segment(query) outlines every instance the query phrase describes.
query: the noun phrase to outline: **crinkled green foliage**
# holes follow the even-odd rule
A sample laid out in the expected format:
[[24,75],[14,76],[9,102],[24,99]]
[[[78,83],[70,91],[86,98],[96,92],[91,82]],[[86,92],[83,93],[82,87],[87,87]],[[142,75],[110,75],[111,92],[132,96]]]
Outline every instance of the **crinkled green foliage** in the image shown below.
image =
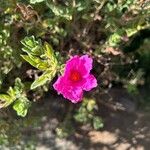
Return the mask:
[[87,99],[85,98],[79,109],[77,111],[75,115],[74,116],[75,120],[79,122],[84,124],[88,123],[92,124],[90,125],[94,127],[93,128],[97,130],[103,127],[103,120],[101,119],[102,118],[94,114],[96,113],[94,113],[96,106],[97,108],[96,101],[93,99]]
[[31,102],[25,97],[19,97],[15,102],[13,106],[13,108],[17,113],[18,117],[19,116],[25,117],[31,104]]
[[27,98],[24,90],[24,85],[19,78],[16,78],[14,88],[10,87],[6,94],[0,94],[0,107],[3,108],[8,106],[12,104],[13,104],[13,108],[17,113],[18,117],[19,116],[25,117],[27,113],[29,106],[30,108],[31,103]]
[[38,87],[43,85],[49,81],[49,82],[54,78],[56,73],[59,66],[58,67],[58,62],[55,55],[53,50],[51,46],[46,42],[45,42],[43,47],[40,41],[39,42],[35,40],[34,36],[30,36],[32,37],[27,37],[20,42],[25,46],[21,49],[29,55],[21,55],[23,59],[27,61],[29,63],[34,67],[44,72],[43,73],[43,74],[34,81],[31,86],[31,89],[34,89]]

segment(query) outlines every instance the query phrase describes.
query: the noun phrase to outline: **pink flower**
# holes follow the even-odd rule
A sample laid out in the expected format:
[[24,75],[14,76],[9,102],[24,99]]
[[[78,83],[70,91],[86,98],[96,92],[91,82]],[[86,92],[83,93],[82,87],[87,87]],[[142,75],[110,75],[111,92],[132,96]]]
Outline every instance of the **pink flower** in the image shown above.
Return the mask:
[[68,60],[66,64],[64,74],[57,79],[53,86],[56,91],[64,96],[64,98],[69,99],[72,103],[76,103],[81,101],[83,96],[83,90],[88,91],[97,86],[97,81],[96,79],[90,72],[92,68],[92,60],[88,55],[84,55],[80,57],[79,56],[75,56]]

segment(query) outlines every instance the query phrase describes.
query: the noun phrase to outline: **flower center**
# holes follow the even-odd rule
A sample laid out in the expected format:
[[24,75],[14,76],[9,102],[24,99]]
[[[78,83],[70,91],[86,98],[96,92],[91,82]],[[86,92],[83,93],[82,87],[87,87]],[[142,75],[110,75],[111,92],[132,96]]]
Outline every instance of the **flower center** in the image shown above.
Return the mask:
[[73,81],[75,81],[75,82],[80,80],[81,78],[81,77],[80,73],[76,71],[72,71],[70,75],[70,79]]

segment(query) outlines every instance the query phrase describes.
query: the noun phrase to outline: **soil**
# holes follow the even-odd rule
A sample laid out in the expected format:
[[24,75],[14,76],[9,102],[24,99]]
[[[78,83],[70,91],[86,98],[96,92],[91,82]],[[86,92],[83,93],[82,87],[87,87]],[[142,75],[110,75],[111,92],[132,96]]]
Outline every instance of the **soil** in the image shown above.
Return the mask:
[[[121,89],[112,89],[108,94],[111,95],[111,99],[113,99],[113,103],[111,107],[108,107],[107,103],[102,103],[100,102],[109,99],[105,96],[96,99],[100,101],[99,111],[98,114],[103,117],[104,123],[104,128],[98,131],[92,130],[88,130],[88,126],[83,126],[79,129],[73,134],[67,138],[60,139],[55,135],[54,130],[59,122],[60,116],[63,116],[63,112],[64,108],[62,103],[67,103],[61,96],[56,98],[49,97],[44,101],[48,101],[43,105],[47,110],[48,114],[42,118],[43,122],[41,125],[42,127],[39,132],[38,129],[35,134],[38,140],[38,143],[36,149],[39,150],[149,150],[150,142],[150,113],[143,110],[138,109],[135,99],[135,97],[130,96],[125,90]],[[48,103],[49,100],[52,103]]]

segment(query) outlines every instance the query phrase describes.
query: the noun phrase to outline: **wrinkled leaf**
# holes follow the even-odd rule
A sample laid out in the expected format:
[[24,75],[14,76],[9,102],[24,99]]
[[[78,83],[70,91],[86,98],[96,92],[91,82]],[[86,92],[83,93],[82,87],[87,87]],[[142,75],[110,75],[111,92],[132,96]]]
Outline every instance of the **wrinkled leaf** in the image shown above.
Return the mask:
[[46,70],[48,68],[48,64],[45,62],[46,63],[43,62],[38,58],[34,56],[28,55],[21,55],[23,59],[27,61],[29,63],[34,67],[40,70]]
[[95,100],[91,100],[93,99],[89,100],[88,101],[87,106],[87,110],[90,111],[91,111],[95,108],[94,107],[96,104]]
[[9,95],[5,94],[0,94],[0,108],[6,107],[10,105],[13,101],[13,100]]
[[25,97],[21,97],[14,103],[13,108],[17,113],[18,117],[19,116],[25,117],[28,111],[28,109],[31,105],[31,102]]
[[24,87],[23,83],[22,83],[20,78],[16,78],[15,81],[14,89],[16,93],[16,94],[21,93],[23,92],[24,88]]
[[46,42],[44,44],[44,48],[46,57],[51,58],[49,59],[53,59],[54,55],[54,52],[52,47]]
[[74,115],[75,120],[81,123],[86,123],[88,120],[88,114],[87,110],[83,107],[81,107],[80,109],[79,107],[78,113]]
[[53,78],[55,74],[55,72],[51,70],[47,70],[49,71],[44,72],[41,76],[34,81],[31,86],[31,89],[34,89],[45,84],[47,81],[51,81]]
[[16,94],[14,89],[11,87],[10,86],[7,92],[8,95],[13,99],[15,99]]
[[36,41],[34,36],[30,36],[32,37],[25,37],[21,42],[24,46],[22,49],[22,50],[30,55],[40,56],[42,53],[41,42],[40,41]]
[[55,5],[47,1],[46,0],[46,5],[50,8],[55,15],[63,18],[64,19],[68,20],[72,20],[72,9],[67,8],[69,7],[64,7],[60,5]]
[[21,55],[21,57],[33,66],[36,67],[36,62],[31,59],[28,55]]
[[93,126],[95,130],[97,130],[101,128],[103,128],[104,124],[103,125],[103,121],[100,117],[96,116],[93,118]]

